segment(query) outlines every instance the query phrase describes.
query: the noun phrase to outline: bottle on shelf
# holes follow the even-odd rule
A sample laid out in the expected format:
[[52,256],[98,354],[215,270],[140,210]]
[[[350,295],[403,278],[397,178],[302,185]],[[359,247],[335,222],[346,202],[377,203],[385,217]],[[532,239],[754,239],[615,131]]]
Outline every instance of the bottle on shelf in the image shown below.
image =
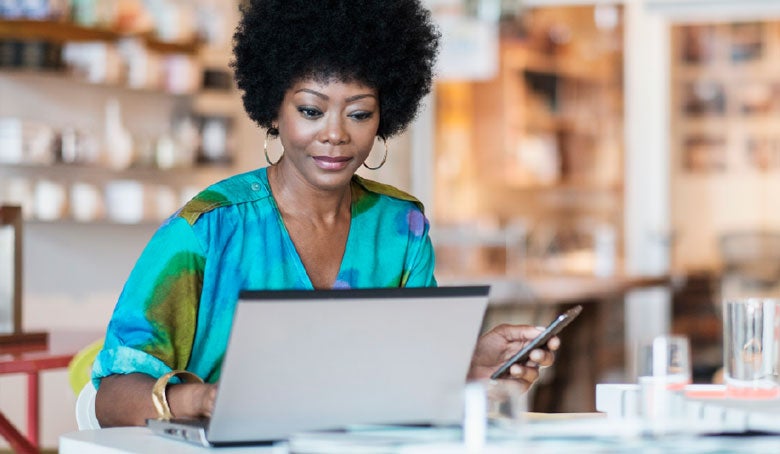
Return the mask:
[[131,135],[122,122],[121,109],[119,102],[116,98],[110,98],[105,107],[104,143],[107,161],[109,167],[119,170],[128,168],[133,162],[134,157],[133,148],[133,140]]

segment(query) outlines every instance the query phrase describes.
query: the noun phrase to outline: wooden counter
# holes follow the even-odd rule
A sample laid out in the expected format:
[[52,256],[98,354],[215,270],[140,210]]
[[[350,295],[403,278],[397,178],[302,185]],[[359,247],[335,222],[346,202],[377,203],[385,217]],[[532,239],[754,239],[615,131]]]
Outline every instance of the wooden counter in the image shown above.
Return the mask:
[[624,295],[629,291],[642,288],[676,285],[678,278],[673,275],[641,276],[619,275],[606,277],[566,274],[532,274],[516,278],[505,276],[490,276],[466,277],[444,276],[439,278],[440,285],[463,285],[474,284],[491,285],[490,306],[519,305],[533,305],[537,304],[554,305],[596,301]]

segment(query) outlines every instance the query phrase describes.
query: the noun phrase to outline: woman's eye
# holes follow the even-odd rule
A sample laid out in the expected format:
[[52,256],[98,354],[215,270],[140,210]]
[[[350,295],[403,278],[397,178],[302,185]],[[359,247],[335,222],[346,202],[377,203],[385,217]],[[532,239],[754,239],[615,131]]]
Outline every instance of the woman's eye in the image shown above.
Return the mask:
[[361,121],[366,120],[372,117],[373,116],[373,112],[366,112],[360,111],[362,112],[357,112],[350,114],[350,118],[351,117],[356,120]]
[[307,107],[299,107],[298,110],[304,117],[309,118],[316,118],[322,115],[321,111],[315,108]]

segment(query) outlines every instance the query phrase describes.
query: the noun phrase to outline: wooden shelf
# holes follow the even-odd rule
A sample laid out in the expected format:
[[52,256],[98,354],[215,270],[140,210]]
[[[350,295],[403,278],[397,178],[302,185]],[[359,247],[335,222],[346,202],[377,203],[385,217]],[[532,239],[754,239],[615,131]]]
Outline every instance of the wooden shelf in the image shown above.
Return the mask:
[[29,20],[0,20],[0,37],[4,38],[19,39],[34,39],[55,42],[80,41],[112,41],[120,38],[122,36],[113,31],[104,29],[83,27],[67,22],[60,22]]
[[195,184],[223,179],[235,173],[233,168],[226,166],[198,166],[163,169],[151,167],[133,167],[126,169],[118,170],[96,165],[64,164],[41,165],[27,164],[0,164],[0,177],[21,177],[54,179],[60,181],[81,181],[100,182],[116,180],[137,180],[141,182],[154,183],[173,186]]
[[169,96],[175,98],[187,98],[195,95],[198,93],[176,93],[162,89],[146,88],[135,88],[125,85],[109,83],[94,83],[79,77],[65,69],[24,69],[0,68],[0,77],[4,77],[29,82],[65,84],[70,84],[75,87],[101,90],[120,91],[133,94],[153,96]]
[[36,219],[30,219],[24,220],[25,226],[31,226],[43,228],[56,227],[56,228],[65,227],[80,228],[91,227],[95,228],[112,227],[136,228],[144,230],[155,229],[161,225],[164,219],[143,219],[137,222],[120,222],[111,220],[104,217],[90,221],[79,221],[69,217],[65,217],[60,219],[51,221]]
[[613,194],[617,195],[621,193],[622,189],[622,184],[618,183],[584,182],[576,182],[560,181],[553,183],[540,183],[508,178],[506,178],[500,183],[513,191],[518,191],[536,193],[588,193],[592,194],[597,193]]
[[581,120],[554,114],[540,114],[529,119],[523,128],[529,132],[554,133],[566,133],[587,136],[599,136],[598,131],[595,131],[590,127],[582,125]]
[[549,74],[596,84],[603,85],[615,82],[617,75],[608,61],[601,59],[587,60],[576,56],[562,55],[548,55],[527,47],[520,43],[515,43],[505,46],[503,54],[506,66],[517,71],[526,71]]
[[701,65],[684,64],[675,68],[673,76],[676,82],[701,82],[705,81],[720,82],[730,84],[749,81],[770,83],[777,81],[777,75],[780,71],[780,61],[775,62],[762,62],[735,64]]
[[107,29],[86,27],[67,22],[63,22],[28,20],[0,20],[0,38],[27,40],[41,40],[58,43],[77,41],[100,41],[107,42],[114,41],[124,38],[138,38],[143,40],[148,49],[162,53],[196,54],[201,45],[196,41],[181,43],[167,42],[157,39],[149,34],[136,35],[120,33],[116,31]]
[[619,194],[622,190],[622,185],[618,183],[606,183],[562,182],[556,183],[558,184],[536,188],[533,188],[538,191],[557,192],[602,192]]

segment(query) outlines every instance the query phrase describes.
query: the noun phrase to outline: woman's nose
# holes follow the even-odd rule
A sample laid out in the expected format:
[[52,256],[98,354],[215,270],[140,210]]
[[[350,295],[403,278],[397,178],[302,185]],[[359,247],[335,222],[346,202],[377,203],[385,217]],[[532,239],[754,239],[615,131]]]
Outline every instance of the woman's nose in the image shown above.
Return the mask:
[[327,118],[323,133],[323,140],[333,145],[342,144],[348,142],[348,134],[342,119],[337,117],[335,118]]

